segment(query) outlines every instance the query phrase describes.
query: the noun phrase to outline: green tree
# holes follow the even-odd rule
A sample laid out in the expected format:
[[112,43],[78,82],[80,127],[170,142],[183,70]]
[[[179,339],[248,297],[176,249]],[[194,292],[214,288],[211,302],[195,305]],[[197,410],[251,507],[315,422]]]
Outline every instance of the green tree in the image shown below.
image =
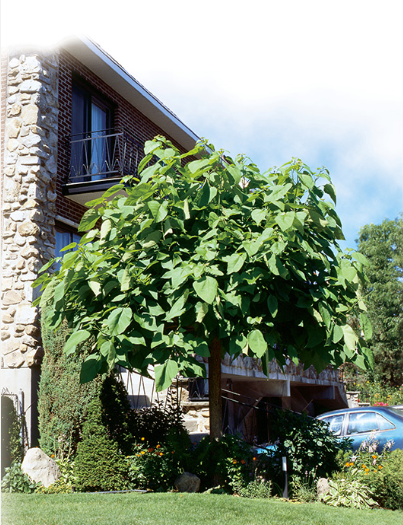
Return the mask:
[[385,220],[379,225],[370,224],[363,227],[359,232],[358,247],[359,251],[367,257],[369,263],[366,272],[368,279],[364,286],[364,296],[373,328],[373,337],[371,343],[375,361],[374,376],[376,380],[395,386],[403,384],[403,240],[403,219],[399,218],[394,220]]
[[337,366],[347,359],[364,368],[372,359],[358,328],[354,330],[347,322],[349,315],[361,316],[364,332],[368,326],[358,294],[364,258],[359,253],[343,254],[336,241],[343,238],[340,221],[334,209],[335,191],[326,169],[313,172],[299,160],[294,160],[280,168],[262,175],[256,166],[242,156],[233,159],[202,142],[182,156],[163,136],[145,144],[145,157],[139,165],[139,179],[127,178],[90,204],[80,223],[80,230],[87,232],[76,247],[75,242],[64,249],[78,248],[64,255],[60,270],[52,275],[42,274],[33,285],[44,285],[42,301],[51,300],[54,314],[49,317],[49,327],[56,330],[65,317],[73,331],[64,348],[67,356],[79,350],[79,343],[93,338],[93,351],[82,364],[81,381],[89,381],[109,367],[120,365],[147,375],[149,365],[155,366],[156,390],[166,389],[178,372],[187,376],[202,376],[206,372],[194,355],[209,359],[211,436],[221,434],[220,359],[225,351],[234,357],[244,354],[261,359],[264,371],[274,357],[282,366],[287,356],[319,371],[329,364]]

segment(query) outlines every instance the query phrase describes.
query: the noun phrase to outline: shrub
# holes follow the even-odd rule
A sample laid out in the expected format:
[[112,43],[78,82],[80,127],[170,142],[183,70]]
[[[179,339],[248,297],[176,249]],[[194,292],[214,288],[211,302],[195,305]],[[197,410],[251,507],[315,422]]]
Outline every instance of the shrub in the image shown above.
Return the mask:
[[203,438],[193,453],[193,458],[191,467],[191,471],[200,477],[202,488],[207,488],[220,484],[226,491],[233,492],[234,487],[245,486],[251,481],[255,469],[254,458],[250,445],[243,441],[240,436],[236,436],[228,434],[219,439],[212,441],[207,437]]
[[172,404],[165,406],[160,402],[150,407],[145,407],[138,410],[132,410],[130,413],[130,431],[135,442],[145,441],[149,446],[155,446],[159,443],[165,442],[168,436],[178,435],[178,439],[182,439],[187,447],[188,441],[188,435],[184,425],[184,421],[183,414],[180,408],[177,404]]
[[403,509],[403,450],[390,451],[391,442],[388,443],[380,453],[376,452],[378,445],[377,440],[372,437],[362,443],[359,449],[352,455],[345,454],[343,458],[343,471],[334,474],[334,479],[345,479],[351,482],[357,480],[369,487],[373,494],[373,497],[381,507],[389,508],[393,510],[399,509]]
[[132,410],[129,403],[127,390],[124,384],[113,372],[111,375],[104,377],[99,395],[102,406],[102,423],[107,429],[108,437],[117,443],[121,452],[126,455],[130,455],[134,441],[130,423],[132,419]]
[[48,487],[40,486],[36,488],[35,492],[41,494],[62,494],[71,493],[73,492],[73,488],[71,484],[67,484],[62,481],[58,480],[53,484]]
[[128,480],[127,476],[128,466],[126,459],[119,451],[117,442],[109,438],[107,430],[102,421],[102,406],[100,400],[96,399],[89,404],[88,409],[88,416],[83,427],[83,439],[78,445],[74,468],[74,474],[76,478],[76,488],[80,491],[100,491],[123,490],[128,487]]
[[333,471],[338,469],[337,455],[339,450],[348,450],[350,446],[350,440],[338,440],[336,436],[329,432],[327,425],[321,421],[311,418],[304,414],[297,414],[290,411],[278,410],[272,431],[278,443],[272,464],[276,478],[281,478],[281,458],[286,455],[288,471],[294,481],[297,477],[302,481],[308,476],[313,480],[319,477],[328,477]]
[[83,357],[75,355],[66,356],[63,351],[65,341],[69,334],[68,326],[64,321],[56,332],[46,328],[45,318],[50,314],[46,306],[42,311],[42,338],[44,350],[44,356],[41,369],[38,398],[39,424],[40,437],[39,442],[41,449],[48,455],[55,454],[57,449],[62,448],[75,451],[81,436],[83,424],[87,414],[88,404],[99,395],[101,382],[99,378],[89,383],[80,384],[80,374]]
[[5,469],[5,474],[2,479],[1,484],[1,489],[3,492],[26,493],[30,493],[34,492],[38,485],[30,479],[28,475],[23,472],[21,468],[21,464],[18,462],[14,462],[11,466]]
[[183,471],[181,453],[173,447],[166,444],[158,444],[154,447],[144,443],[135,445],[133,455],[128,458],[129,462],[129,479],[133,488],[148,489],[155,491],[165,491],[173,488],[173,484],[178,475]]
[[353,480],[347,479],[337,479],[335,480],[329,480],[329,491],[322,496],[322,501],[328,505],[337,506],[359,508],[370,508],[375,506],[378,504],[372,498],[373,494],[367,485],[358,479]]
[[361,402],[367,402],[373,405],[383,406],[403,404],[403,385],[399,386],[391,386],[379,381],[365,381],[350,383],[349,388],[359,391],[359,398]]
[[317,499],[317,480],[311,476],[307,475],[305,479],[298,477],[294,477],[291,482],[291,492],[294,499],[302,503],[314,503]]
[[382,469],[372,481],[371,485],[370,485],[374,492],[374,496],[380,506],[394,510],[398,509],[403,510],[403,450],[398,449],[391,452],[383,462]]
[[240,485],[235,485],[234,490],[234,494],[241,497],[254,499],[255,498],[269,498],[271,495],[271,481],[267,481],[263,479],[255,479],[244,486]]

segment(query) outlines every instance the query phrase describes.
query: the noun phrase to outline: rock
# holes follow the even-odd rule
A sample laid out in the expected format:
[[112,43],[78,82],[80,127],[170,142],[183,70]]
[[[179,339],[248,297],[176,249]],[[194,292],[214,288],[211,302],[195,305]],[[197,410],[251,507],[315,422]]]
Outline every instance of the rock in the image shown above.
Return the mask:
[[40,82],[39,81],[31,80],[26,80],[20,84],[20,90],[21,92],[30,93],[38,92],[41,88],[42,86]]
[[[25,360],[23,356],[19,350],[17,350],[4,356],[4,363],[5,367],[10,368],[20,368],[25,362]],[[6,345],[2,344],[2,348]],[[5,353],[3,349],[3,354]]]
[[32,448],[27,451],[21,466],[22,471],[28,475],[35,482],[41,482],[43,486],[48,487],[57,481],[61,473],[55,461],[48,456],[39,448]]
[[19,134],[22,124],[20,119],[16,118],[14,119],[13,119],[8,123],[6,128],[9,138],[17,138]]
[[319,478],[317,485],[317,493],[318,499],[319,499],[330,490],[329,484],[327,478]]
[[34,223],[30,221],[23,221],[18,227],[18,232],[21,236],[26,237],[32,235],[37,235],[39,231],[39,227]]
[[21,295],[16,292],[12,291],[8,291],[5,295],[3,299],[3,306],[7,306],[15,304],[19,304],[22,300],[22,299]]
[[191,473],[185,472],[176,479],[174,483],[174,487],[180,492],[190,492],[188,493],[198,492],[200,487],[200,478]]

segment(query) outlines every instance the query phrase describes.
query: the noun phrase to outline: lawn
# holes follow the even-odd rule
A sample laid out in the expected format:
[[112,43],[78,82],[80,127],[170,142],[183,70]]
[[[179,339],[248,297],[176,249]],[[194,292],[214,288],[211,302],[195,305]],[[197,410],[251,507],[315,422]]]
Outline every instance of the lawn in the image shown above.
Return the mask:
[[215,525],[340,525],[367,525],[371,522],[381,525],[403,525],[403,512],[378,509],[374,510],[360,510],[336,508],[317,503],[313,504],[299,504],[274,499],[262,500],[253,500],[224,495],[163,493],[149,494],[130,493],[124,494],[103,494],[27,495],[2,493],[2,525],[79,525],[83,524],[110,525]]

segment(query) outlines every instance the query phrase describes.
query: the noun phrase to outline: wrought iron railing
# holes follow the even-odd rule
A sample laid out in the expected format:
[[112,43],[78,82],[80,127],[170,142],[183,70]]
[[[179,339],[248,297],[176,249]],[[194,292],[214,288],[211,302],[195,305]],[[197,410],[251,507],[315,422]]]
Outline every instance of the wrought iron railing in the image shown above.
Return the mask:
[[136,175],[138,166],[141,159],[142,147],[141,143],[125,132],[111,132],[111,130],[102,130],[78,135],[72,135],[70,143],[70,172],[66,183],[88,182],[128,175]]

